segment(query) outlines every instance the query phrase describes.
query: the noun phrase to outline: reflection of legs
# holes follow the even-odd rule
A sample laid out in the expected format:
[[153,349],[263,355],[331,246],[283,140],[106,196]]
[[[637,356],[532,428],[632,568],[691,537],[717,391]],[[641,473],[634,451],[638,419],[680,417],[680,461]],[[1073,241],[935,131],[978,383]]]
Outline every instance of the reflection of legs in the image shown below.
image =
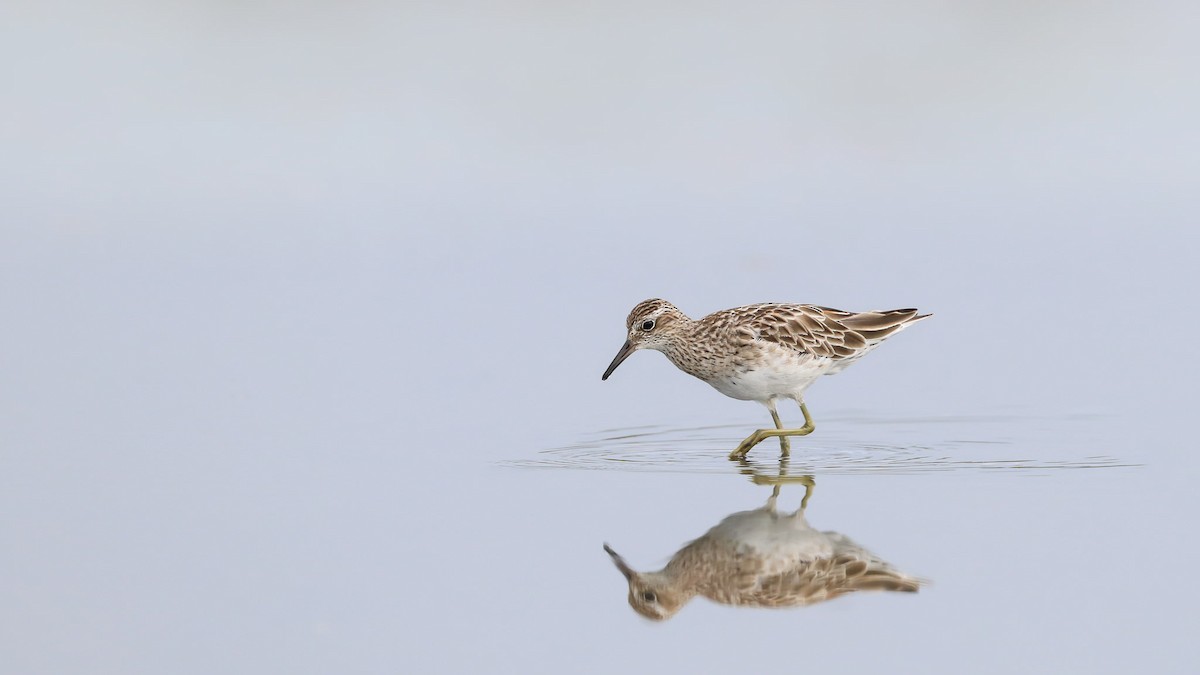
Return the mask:
[[[748,437],[729,455],[730,459],[744,458],[751,448],[763,440],[770,437],[778,437],[782,439],[789,436],[801,436],[809,434],[816,428],[803,401],[796,399],[806,420],[803,427],[795,429],[785,429],[781,428],[771,429],[758,429]],[[768,405],[778,426],[779,419],[772,400]],[[788,448],[784,445],[784,454],[788,454]]]
[[[805,486],[805,492],[801,502],[800,508],[791,515],[802,519],[815,486],[815,481],[813,477],[807,475],[800,477],[797,481]],[[772,493],[763,509],[773,514],[777,509],[777,500],[780,494],[782,483],[776,483],[773,487]]]
[[804,476],[801,481],[805,486],[805,493],[802,499],[800,510],[797,512],[802,514],[806,510],[809,499],[813,492],[815,485],[815,481],[812,476]]
[[781,485],[776,484],[773,489],[771,496],[767,501],[765,509],[770,512],[774,512],[776,509],[776,505],[777,499],[780,493]]

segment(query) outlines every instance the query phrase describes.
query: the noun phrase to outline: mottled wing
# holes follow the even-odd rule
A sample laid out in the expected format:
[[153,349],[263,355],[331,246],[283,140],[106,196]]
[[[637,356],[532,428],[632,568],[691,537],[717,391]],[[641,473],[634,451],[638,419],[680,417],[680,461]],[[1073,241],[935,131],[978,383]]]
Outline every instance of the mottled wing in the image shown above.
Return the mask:
[[808,305],[777,305],[761,305],[755,309],[752,317],[745,325],[753,331],[755,338],[789,347],[801,352],[829,358],[845,358],[867,347],[866,339],[842,323],[835,312]]
[[868,349],[913,321],[921,319],[916,309],[905,309],[856,313],[812,305],[766,304],[753,307],[751,319],[744,324],[759,339],[774,342],[807,353],[837,360],[853,358],[864,354]]
[[883,561],[850,553],[843,553],[830,558],[822,558],[801,563],[793,569],[781,574],[759,579],[759,588],[753,593],[751,602],[756,605],[769,607],[804,606],[831,599],[850,592],[872,590],[903,592],[918,592],[921,584],[919,579],[901,573]]

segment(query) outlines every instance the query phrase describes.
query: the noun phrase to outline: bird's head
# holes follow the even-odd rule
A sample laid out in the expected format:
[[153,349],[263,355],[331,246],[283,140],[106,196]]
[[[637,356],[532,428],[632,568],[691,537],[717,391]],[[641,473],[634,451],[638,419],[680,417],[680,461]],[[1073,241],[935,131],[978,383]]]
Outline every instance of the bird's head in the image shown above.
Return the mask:
[[690,319],[669,302],[659,299],[648,299],[636,305],[627,317],[627,339],[603,375],[601,380],[606,380],[619,365],[635,351],[642,349],[666,350],[679,335]]
[[604,544],[604,549],[611,557],[618,570],[626,577],[629,588],[628,600],[632,608],[642,616],[655,621],[660,621],[668,619],[675,615],[691,596],[674,589],[667,578],[660,573],[639,573],[630,568],[623,558],[608,545]]

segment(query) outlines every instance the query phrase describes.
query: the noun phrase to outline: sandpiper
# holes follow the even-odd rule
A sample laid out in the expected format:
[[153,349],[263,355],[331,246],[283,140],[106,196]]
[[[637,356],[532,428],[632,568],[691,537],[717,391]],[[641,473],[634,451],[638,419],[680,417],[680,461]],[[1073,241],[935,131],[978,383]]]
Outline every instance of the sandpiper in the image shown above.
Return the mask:
[[[802,394],[820,376],[838,373],[899,331],[929,316],[911,308],[857,313],[807,304],[762,303],[719,311],[694,321],[666,300],[650,299],[637,304],[627,317],[627,339],[602,376],[603,381],[636,349],[653,349],[663,352],[678,368],[706,382],[730,398],[762,402],[770,411],[776,429],[757,429],[730,454],[731,459],[743,458],[754,445],[769,437],[779,437],[783,456],[790,452],[789,436],[809,435],[815,428]],[[806,420],[801,428],[784,429],[775,405],[780,397],[796,400]]]
[[855,591],[870,590],[917,592],[923,583],[919,578],[900,572],[844,535],[815,530],[805,521],[804,512],[812,486],[810,480],[800,509],[790,514],[779,514],[775,506],[781,487],[777,484],[763,508],[731,514],[699,538],[680,549],[661,571],[637,573],[607,543],[603,546],[628,582],[630,606],[641,615],[654,620],[667,620],[698,594],[721,604],[768,607],[795,607],[813,604]]

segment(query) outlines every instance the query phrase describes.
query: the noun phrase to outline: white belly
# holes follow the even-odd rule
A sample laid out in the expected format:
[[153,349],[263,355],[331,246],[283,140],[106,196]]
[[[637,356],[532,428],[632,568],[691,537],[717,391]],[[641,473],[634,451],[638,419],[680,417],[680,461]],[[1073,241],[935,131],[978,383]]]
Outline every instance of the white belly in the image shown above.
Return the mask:
[[765,401],[774,397],[797,397],[819,377],[827,372],[835,364],[831,359],[802,354],[781,347],[774,346],[760,351],[761,357],[741,367],[730,368],[720,373],[714,373],[703,379],[726,396],[741,400]]
[[710,531],[709,536],[734,543],[738,551],[744,555],[751,555],[763,564],[761,573],[765,575],[779,574],[803,562],[832,557],[835,551],[834,542],[826,535],[809,527],[802,516],[783,515],[764,510],[732,514]]

